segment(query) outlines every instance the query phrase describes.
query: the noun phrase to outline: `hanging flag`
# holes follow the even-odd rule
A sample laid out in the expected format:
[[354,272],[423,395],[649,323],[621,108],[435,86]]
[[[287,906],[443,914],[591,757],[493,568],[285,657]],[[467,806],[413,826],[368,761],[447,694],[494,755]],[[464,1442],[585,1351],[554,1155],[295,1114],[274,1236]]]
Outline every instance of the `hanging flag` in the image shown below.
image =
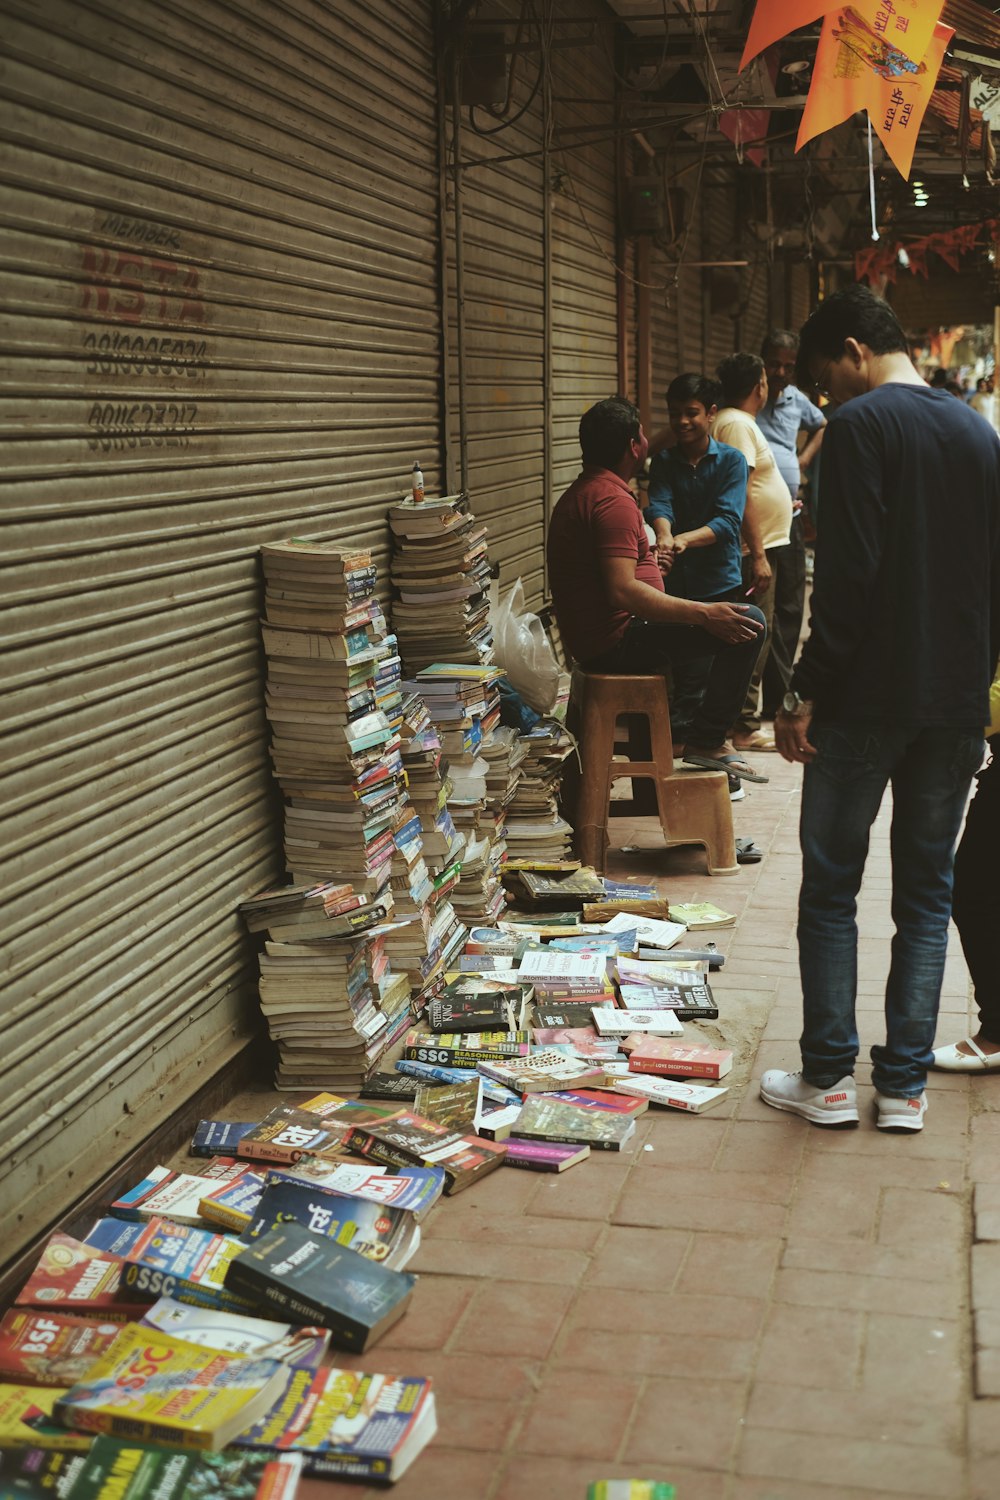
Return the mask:
[[905,180],[909,175],[918,133],[948,45],[954,33],[952,28],[936,25],[929,46],[918,62],[870,28],[855,4],[838,7],[827,15],[822,29],[812,79],[796,143],[796,150],[820,133],[838,125],[857,111],[865,109],[886,151]]
[[736,148],[738,159],[744,157],[757,167],[762,167],[767,157],[767,136],[771,111],[761,108],[747,109],[735,108],[723,111],[719,116],[718,125],[720,132],[730,140]]
[[[909,56],[919,58],[924,56],[942,12],[945,0],[854,0],[854,8],[866,25],[882,38],[904,49]],[[758,0],[740,65],[740,70],[768,46],[793,31],[810,24],[836,9],[836,0]]]

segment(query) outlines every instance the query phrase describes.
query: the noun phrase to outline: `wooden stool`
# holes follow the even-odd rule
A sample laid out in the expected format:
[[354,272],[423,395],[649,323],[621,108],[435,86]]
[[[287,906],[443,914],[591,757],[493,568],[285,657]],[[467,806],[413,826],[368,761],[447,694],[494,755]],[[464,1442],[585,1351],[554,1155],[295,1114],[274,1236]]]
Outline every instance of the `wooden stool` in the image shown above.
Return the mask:
[[[625,778],[653,783],[656,805],[666,847],[698,843],[706,848],[710,874],[738,874],[727,776],[721,772],[675,772],[667,695],[663,677],[583,673],[578,669],[572,675],[572,699],[578,710],[582,771],[574,821],[578,857],[602,873],[609,844],[608,821],[612,808],[634,813],[636,806],[611,801],[613,781]],[[616,746],[616,725],[620,716],[631,716],[624,745]],[[615,759],[616,750],[624,749],[626,759]]]

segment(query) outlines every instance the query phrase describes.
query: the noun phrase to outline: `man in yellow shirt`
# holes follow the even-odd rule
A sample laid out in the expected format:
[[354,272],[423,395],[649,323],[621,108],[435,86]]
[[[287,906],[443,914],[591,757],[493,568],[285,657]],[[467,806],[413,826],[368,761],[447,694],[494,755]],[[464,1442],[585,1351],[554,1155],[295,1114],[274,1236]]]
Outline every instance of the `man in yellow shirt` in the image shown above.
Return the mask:
[[791,663],[786,660],[783,641],[772,636],[778,550],[789,545],[793,499],[769,446],[755,419],[768,397],[768,383],[763,360],[755,354],[737,353],[724,360],[716,371],[723,388],[723,404],[714,420],[713,436],[716,441],[738,450],[746,459],[749,470],[746,505],[742,526],[743,588],[764,614],[768,635],[755,667],[741,713],[730,734],[735,749],[774,749],[773,739],[762,730],[760,714],[760,684],[769,653],[786,691],[791,677]]

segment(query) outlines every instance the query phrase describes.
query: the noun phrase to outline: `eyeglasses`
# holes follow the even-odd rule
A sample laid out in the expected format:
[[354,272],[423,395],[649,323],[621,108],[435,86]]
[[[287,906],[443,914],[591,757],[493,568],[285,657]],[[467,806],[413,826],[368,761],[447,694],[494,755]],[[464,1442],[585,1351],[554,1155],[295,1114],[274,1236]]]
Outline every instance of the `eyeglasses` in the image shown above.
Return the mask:
[[829,376],[834,360],[828,360],[816,382],[816,388],[819,394],[829,399],[832,399],[829,387]]

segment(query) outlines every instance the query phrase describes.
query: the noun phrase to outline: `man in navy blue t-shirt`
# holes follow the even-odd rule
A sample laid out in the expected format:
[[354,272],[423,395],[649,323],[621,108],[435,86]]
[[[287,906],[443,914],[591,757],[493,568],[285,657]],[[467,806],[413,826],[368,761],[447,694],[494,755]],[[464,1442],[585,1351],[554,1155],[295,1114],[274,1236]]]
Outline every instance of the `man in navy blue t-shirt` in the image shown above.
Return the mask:
[[787,760],[805,765],[800,830],[803,864],[798,930],[803,1015],[802,1073],[766,1072],[761,1082],[762,1099],[823,1126],[858,1122],[853,1074],[859,1046],[855,1016],[857,973],[856,899],[865,866],[869,835],[887,784],[892,783],[893,941],[885,1004],[886,1042],[870,1049],[879,1128],[917,1131],[923,1124],[951,906],[953,852],[973,774],[982,762],[989,687],[1000,646],[1000,441],[985,421],[947,392],[928,388],[909,358],[906,337],[888,304],[861,285],[822,302],[802,329],[798,375],[837,405],[825,432],[811,630],[775,724],[777,747]]

